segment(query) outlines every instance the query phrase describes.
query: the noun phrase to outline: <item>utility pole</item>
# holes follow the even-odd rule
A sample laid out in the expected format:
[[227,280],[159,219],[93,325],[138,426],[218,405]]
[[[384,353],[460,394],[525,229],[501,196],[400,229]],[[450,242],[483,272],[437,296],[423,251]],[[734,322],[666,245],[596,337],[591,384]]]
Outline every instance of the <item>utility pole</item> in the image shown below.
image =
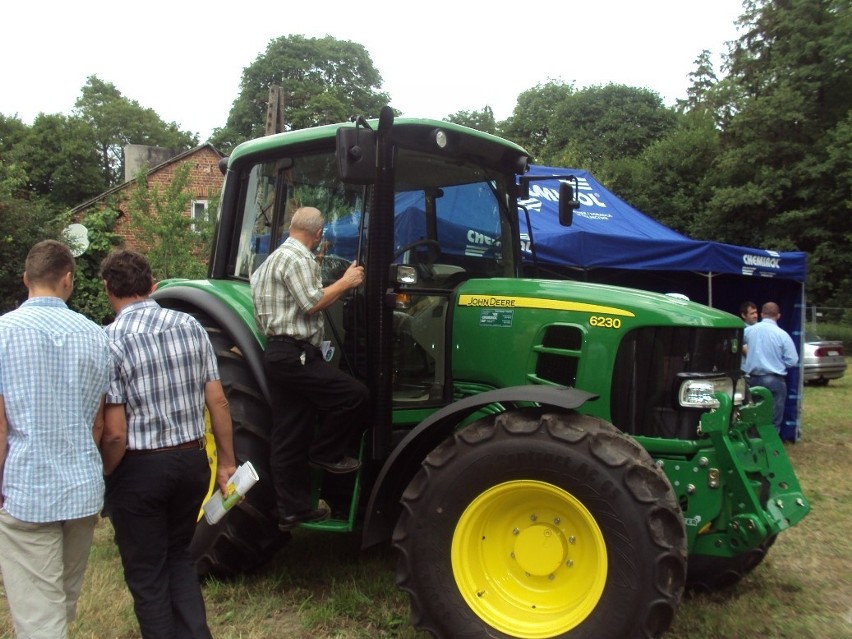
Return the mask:
[[265,135],[270,135],[284,131],[284,102],[282,88],[276,85],[272,85],[269,89],[269,93],[265,131]]

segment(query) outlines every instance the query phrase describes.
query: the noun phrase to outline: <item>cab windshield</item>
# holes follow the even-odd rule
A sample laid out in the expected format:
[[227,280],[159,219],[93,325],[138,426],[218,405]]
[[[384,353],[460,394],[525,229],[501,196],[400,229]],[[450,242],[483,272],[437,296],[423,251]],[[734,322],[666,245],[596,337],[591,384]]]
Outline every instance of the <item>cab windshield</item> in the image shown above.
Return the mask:
[[[469,277],[510,276],[513,271],[511,232],[508,220],[506,186],[502,176],[490,173],[481,167],[400,149],[397,166],[403,167],[396,176],[393,240],[394,262],[415,264],[420,275],[419,284],[425,287],[450,287]],[[370,186],[344,184],[338,180],[334,153],[323,153],[255,164],[244,174],[241,192],[242,214],[231,262],[234,276],[247,279],[269,253],[286,238],[290,218],[297,207],[310,205],[321,209],[328,219],[320,249],[325,279],[332,280],[355,258],[363,263],[370,234]]]

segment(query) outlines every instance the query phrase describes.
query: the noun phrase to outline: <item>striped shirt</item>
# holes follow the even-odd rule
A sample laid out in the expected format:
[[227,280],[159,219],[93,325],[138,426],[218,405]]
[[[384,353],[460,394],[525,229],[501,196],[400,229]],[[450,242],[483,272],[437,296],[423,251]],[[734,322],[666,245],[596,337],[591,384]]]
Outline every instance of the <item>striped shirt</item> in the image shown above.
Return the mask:
[[205,383],[219,379],[215,354],[205,330],[197,320],[188,314],[160,307],[154,300],[146,299],[125,306],[106,329],[110,342],[111,360],[109,389],[106,399],[107,404],[124,404],[127,418],[127,448],[132,450],[161,448],[183,444],[202,437],[204,433]]
[[90,516],[102,510],[104,489],[102,461],[92,433],[95,416],[101,399],[107,390],[109,354],[107,341],[102,328],[80,314],[73,311],[58,297],[34,297],[0,318],[0,394],[4,398],[8,428],[8,447],[2,485],[6,511],[17,520],[35,523],[62,521]]
[[320,267],[307,247],[290,236],[279,248],[275,250],[251,276],[251,286],[255,320],[258,327],[266,336],[287,335],[310,342],[319,347],[323,339],[324,327],[321,313],[309,314],[310,310],[322,299],[323,294]]

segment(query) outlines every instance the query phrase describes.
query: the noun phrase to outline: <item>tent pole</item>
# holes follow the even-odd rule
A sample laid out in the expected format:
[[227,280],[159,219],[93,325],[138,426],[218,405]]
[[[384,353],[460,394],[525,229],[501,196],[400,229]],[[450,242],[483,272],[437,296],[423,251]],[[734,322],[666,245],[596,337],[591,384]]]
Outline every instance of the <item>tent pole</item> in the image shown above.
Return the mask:
[[712,283],[714,275],[711,271],[708,274],[708,306],[713,307],[713,290]]

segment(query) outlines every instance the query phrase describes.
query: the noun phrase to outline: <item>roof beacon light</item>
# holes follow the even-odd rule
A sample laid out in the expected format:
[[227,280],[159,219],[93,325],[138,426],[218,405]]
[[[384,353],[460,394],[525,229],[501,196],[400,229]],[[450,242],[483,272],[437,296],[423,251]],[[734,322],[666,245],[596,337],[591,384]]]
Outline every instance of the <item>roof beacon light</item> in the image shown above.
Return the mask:
[[437,146],[441,149],[446,149],[449,141],[447,135],[445,131],[441,129],[435,129],[433,133],[433,138]]

